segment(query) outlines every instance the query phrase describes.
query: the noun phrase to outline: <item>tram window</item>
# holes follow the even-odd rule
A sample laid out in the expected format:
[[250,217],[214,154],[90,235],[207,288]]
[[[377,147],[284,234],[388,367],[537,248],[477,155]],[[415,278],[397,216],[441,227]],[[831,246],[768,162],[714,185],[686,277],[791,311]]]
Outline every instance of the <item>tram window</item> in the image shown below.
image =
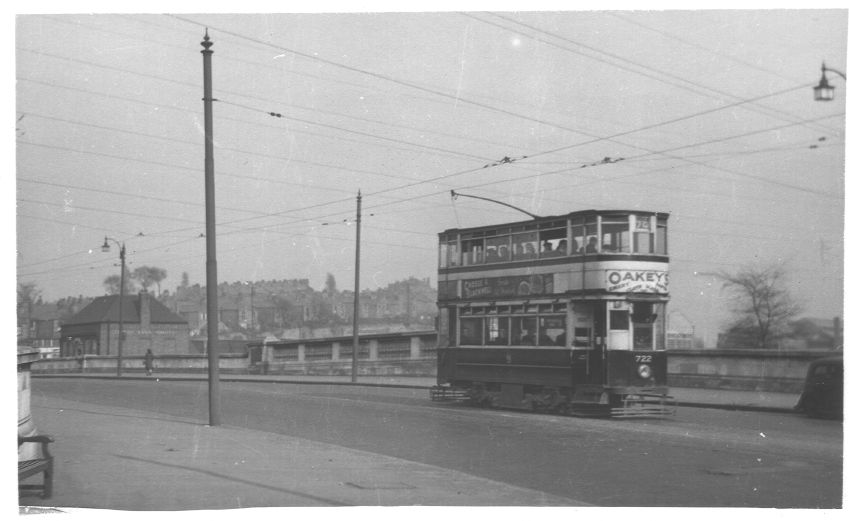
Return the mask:
[[483,319],[479,318],[461,318],[460,323],[460,345],[483,345]]
[[654,244],[654,233],[652,233],[651,224],[651,218],[648,216],[635,216],[635,228],[633,234],[633,249],[634,253],[640,253],[645,254],[650,253],[654,253],[655,249]]
[[592,329],[588,327],[575,327],[574,331],[575,335],[573,343],[573,346],[578,347],[591,347],[591,339],[590,337]]
[[566,320],[566,316],[550,316],[546,317],[540,317],[539,330],[539,344],[551,346],[565,346]]
[[629,235],[629,226],[628,215],[624,216],[607,216],[603,217],[601,226],[602,240],[602,252],[630,252]]
[[653,324],[634,324],[634,340],[633,344],[635,350],[653,350]]
[[461,244],[462,256],[462,265],[468,265],[479,264],[483,262],[483,254],[484,250],[483,239],[464,239]]
[[486,320],[486,345],[508,345],[508,331],[509,321],[508,317],[488,317]]
[[536,258],[537,254],[538,240],[538,234],[535,232],[524,232],[522,233],[517,233],[512,236],[513,248],[513,259],[517,260],[526,259],[531,259]]
[[574,220],[571,228],[572,246],[571,251],[570,249],[571,254],[579,254],[584,252],[585,242],[584,234],[583,219]]
[[505,262],[510,260],[510,254],[509,250],[510,246],[510,236],[502,236],[498,237],[486,238],[486,257],[485,261],[488,263],[495,262]]
[[655,252],[662,255],[667,255],[667,223],[665,219],[658,219],[656,229],[656,243]]
[[610,315],[610,326],[609,326],[611,330],[629,330],[629,312],[625,310],[611,310]]
[[[447,266],[452,267],[459,265],[459,245],[455,236],[445,244],[445,259]],[[442,267],[446,266],[441,264]]]
[[585,253],[590,254],[598,252],[598,225],[596,217],[587,217],[584,228],[586,244],[585,249]]
[[596,217],[590,217],[573,219],[571,228],[572,243],[571,254],[598,253],[598,230]]
[[532,346],[536,345],[537,321],[537,317],[513,317],[511,327],[511,345],[517,345]]
[[451,267],[459,265],[459,252],[456,237],[451,240],[447,240],[443,239],[440,243],[439,248],[439,268]]
[[541,230],[539,234],[541,251],[541,257],[566,255],[568,250],[567,229],[564,227],[555,229]]

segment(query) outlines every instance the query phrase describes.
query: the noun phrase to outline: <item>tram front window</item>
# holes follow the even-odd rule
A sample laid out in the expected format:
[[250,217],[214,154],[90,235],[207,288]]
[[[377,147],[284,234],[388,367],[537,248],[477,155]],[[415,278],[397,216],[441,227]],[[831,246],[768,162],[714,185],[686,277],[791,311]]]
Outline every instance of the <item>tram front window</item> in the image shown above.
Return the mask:
[[633,345],[635,350],[653,350],[655,346],[654,336],[655,322],[657,316],[654,311],[654,307],[653,303],[641,302],[634,303],[632,318],[633,326]]

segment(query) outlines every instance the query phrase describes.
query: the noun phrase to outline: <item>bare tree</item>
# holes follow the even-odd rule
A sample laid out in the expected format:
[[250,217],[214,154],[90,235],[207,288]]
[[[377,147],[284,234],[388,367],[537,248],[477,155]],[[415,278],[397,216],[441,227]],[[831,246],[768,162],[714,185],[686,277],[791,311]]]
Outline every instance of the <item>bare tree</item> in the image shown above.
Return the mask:
[[791,320],[802,311],[802,307],[792,296],[787,288],[787,273],[780,264],[766,267],[748,266],[733,274],[722,272],[716,274],[723,282],[723,288],[728,290],[735,296],[735,319],[728,331],[735,332],[749,332],[757,348],[764,349],[774,346],[775,341]]

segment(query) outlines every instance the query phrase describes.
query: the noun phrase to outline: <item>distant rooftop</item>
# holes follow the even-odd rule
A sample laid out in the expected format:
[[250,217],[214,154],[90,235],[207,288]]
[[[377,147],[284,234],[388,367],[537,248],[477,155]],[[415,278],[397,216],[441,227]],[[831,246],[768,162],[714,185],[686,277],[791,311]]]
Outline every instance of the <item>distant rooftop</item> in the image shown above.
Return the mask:
[[[86,324],[110,322],[119,322],[120,295],[96,297],[91,303],[65,322],[65,324]],[[187,324],[186,318],[174,313],[152,296],[150,296],[150,322],[160,324],[168,323],[177,324]],[[123,323],[140,323],[140,300],[139,295],[123,296]]]

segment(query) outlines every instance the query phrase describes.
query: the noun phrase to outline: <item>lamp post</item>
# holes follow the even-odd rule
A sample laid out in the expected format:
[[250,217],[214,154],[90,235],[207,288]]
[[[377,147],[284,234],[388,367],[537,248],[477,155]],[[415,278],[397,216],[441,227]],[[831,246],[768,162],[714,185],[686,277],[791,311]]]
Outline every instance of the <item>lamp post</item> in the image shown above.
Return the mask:
[[119,252],[121,263],[120,290],[119,291],[119,316],[118,345],[117,372],[117,376],[120,377],[122,372],[122,363],[123,341],[124,334],[123,329],[123,308],[126,264],[125,255],[125,244],[109,237],[105,237],[104,242],[101,248],[103,252],[110,252],[109,240],[113,242],[119,247]]
[[834,73],[846,80],[846,75],[838,70],[826,67],[825,63],[823,62],[821,70],[822,70],[822,74],[820,82],[817,86],[813,87],[814,91],[814,99],[817,101],[830,101],[834,99],[834,88],[830,85],[826,76],[826,71]]

